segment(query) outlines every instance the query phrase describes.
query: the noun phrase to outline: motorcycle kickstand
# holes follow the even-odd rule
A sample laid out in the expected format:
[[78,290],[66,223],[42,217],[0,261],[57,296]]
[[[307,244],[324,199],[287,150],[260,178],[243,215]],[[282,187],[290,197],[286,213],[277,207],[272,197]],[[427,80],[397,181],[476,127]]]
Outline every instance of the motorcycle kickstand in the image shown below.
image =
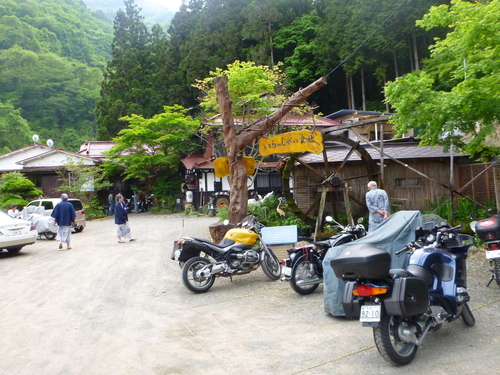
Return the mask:
[[492,274],[490,279],[487,285],[488,288],[492,282],[492,281],[496,279],[494,272],[494,270],[492,270],[490,271],[494,274]]

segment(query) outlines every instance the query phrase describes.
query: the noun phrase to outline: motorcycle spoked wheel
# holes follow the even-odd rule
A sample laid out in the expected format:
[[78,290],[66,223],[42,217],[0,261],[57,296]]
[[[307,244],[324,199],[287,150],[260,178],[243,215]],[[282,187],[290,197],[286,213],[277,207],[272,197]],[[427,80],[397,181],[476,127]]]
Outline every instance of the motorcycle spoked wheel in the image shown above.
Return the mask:
[[465,303],[462,305],[461,316],[465,324],[470,327],[474,326],[475,322],[475,319],[467,303]]
[[293,290],[299,294],[304,295],[311,294],[318,288],[319,284],[298,285],[297,282],[311,279],[319,277],[316,266],[312,264],[313,268],[311,272],[311,263],[307,258],[302,258],[297,261],[294,266],[291,273],[290,284]]
[[197,271],[204,267],[211,262],[205,258],[199,257],[193,257],[186,262],[182,270],[182,278],[185,285],[188,289],[195,293],[202,293],[206,292],[211,288],[215,281],[215,276],[212,275],[208,277],[199,277],[196,275]]
[[261,263],[263,271],[268,278],[274,281],[278,280],[280,278],[281,274],[281,265],[276,256],[271,256],[266,252],[265,252]]
[[399,317],[385,314],[383,314],[377,328],[373,328],[374,340],[378,350],[382,357],[389,362],[397,366],[407,365],[413,360],[416,354],[418,347],[416,344],[403,342],[399,337],[398,328],[400,324],[404,323],[403,319]]
[[46,239],[50,240],[54,240],[56,238],[57,234],[58,233],[48,232],[44,232],[44,237],[45,235]]

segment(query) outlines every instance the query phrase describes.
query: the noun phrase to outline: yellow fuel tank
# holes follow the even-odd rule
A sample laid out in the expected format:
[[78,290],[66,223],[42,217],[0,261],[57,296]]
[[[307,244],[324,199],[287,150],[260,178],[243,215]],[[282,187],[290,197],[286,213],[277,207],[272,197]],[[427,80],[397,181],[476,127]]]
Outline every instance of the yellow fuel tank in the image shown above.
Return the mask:
[[238,228],[232,228],[234,229],[230,229],[225,235],[226,236],[223,237],[228,239],[233,240],[238,243],[246,245],[254,245],[258,239],[258,235],[254,232],[250,230],[246,229]]

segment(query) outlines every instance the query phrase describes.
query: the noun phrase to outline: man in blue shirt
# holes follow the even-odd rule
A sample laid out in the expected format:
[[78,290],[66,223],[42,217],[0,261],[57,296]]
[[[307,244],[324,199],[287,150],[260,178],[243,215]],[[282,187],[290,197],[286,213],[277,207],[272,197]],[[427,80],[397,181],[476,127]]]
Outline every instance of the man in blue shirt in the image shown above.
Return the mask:
[[56,205],[51,214],[55,221],[56,225],[58,225],[58,234],[60,242],[59,247],[62,251],[63,243],[67,244],[67,250],[71,249],[70,243],[71,237],[71,225],[74,224],[76,216],[75,210],[72,204],[68,200],[68,194],[64,193],[61,196],[61,201]]
[[366,194],[366,204],[369,211],[369,232],[371,232],[377,228],[383,221],[387,219],[390,208],[389,201],[387,193],[383,190],[378,188],[376,181],[370,181],[367,186],[369,191]]

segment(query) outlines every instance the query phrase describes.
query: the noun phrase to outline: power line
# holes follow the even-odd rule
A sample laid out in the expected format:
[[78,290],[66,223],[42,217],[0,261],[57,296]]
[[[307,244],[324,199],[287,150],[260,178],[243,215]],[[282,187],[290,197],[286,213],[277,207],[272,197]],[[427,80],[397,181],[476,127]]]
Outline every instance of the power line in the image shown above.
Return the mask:
[[379,31],[392,16],[405,4],[407,0],[403,0],[403,1],[397,8],[393,10],[385,20],[366,38],[358,47],[339,64],[331,71],[324,77],[327,78],[336,70],[340,67],[347,61],[360,49],[368,42],[368,40],[372,38],[375,34],[379,32]]

